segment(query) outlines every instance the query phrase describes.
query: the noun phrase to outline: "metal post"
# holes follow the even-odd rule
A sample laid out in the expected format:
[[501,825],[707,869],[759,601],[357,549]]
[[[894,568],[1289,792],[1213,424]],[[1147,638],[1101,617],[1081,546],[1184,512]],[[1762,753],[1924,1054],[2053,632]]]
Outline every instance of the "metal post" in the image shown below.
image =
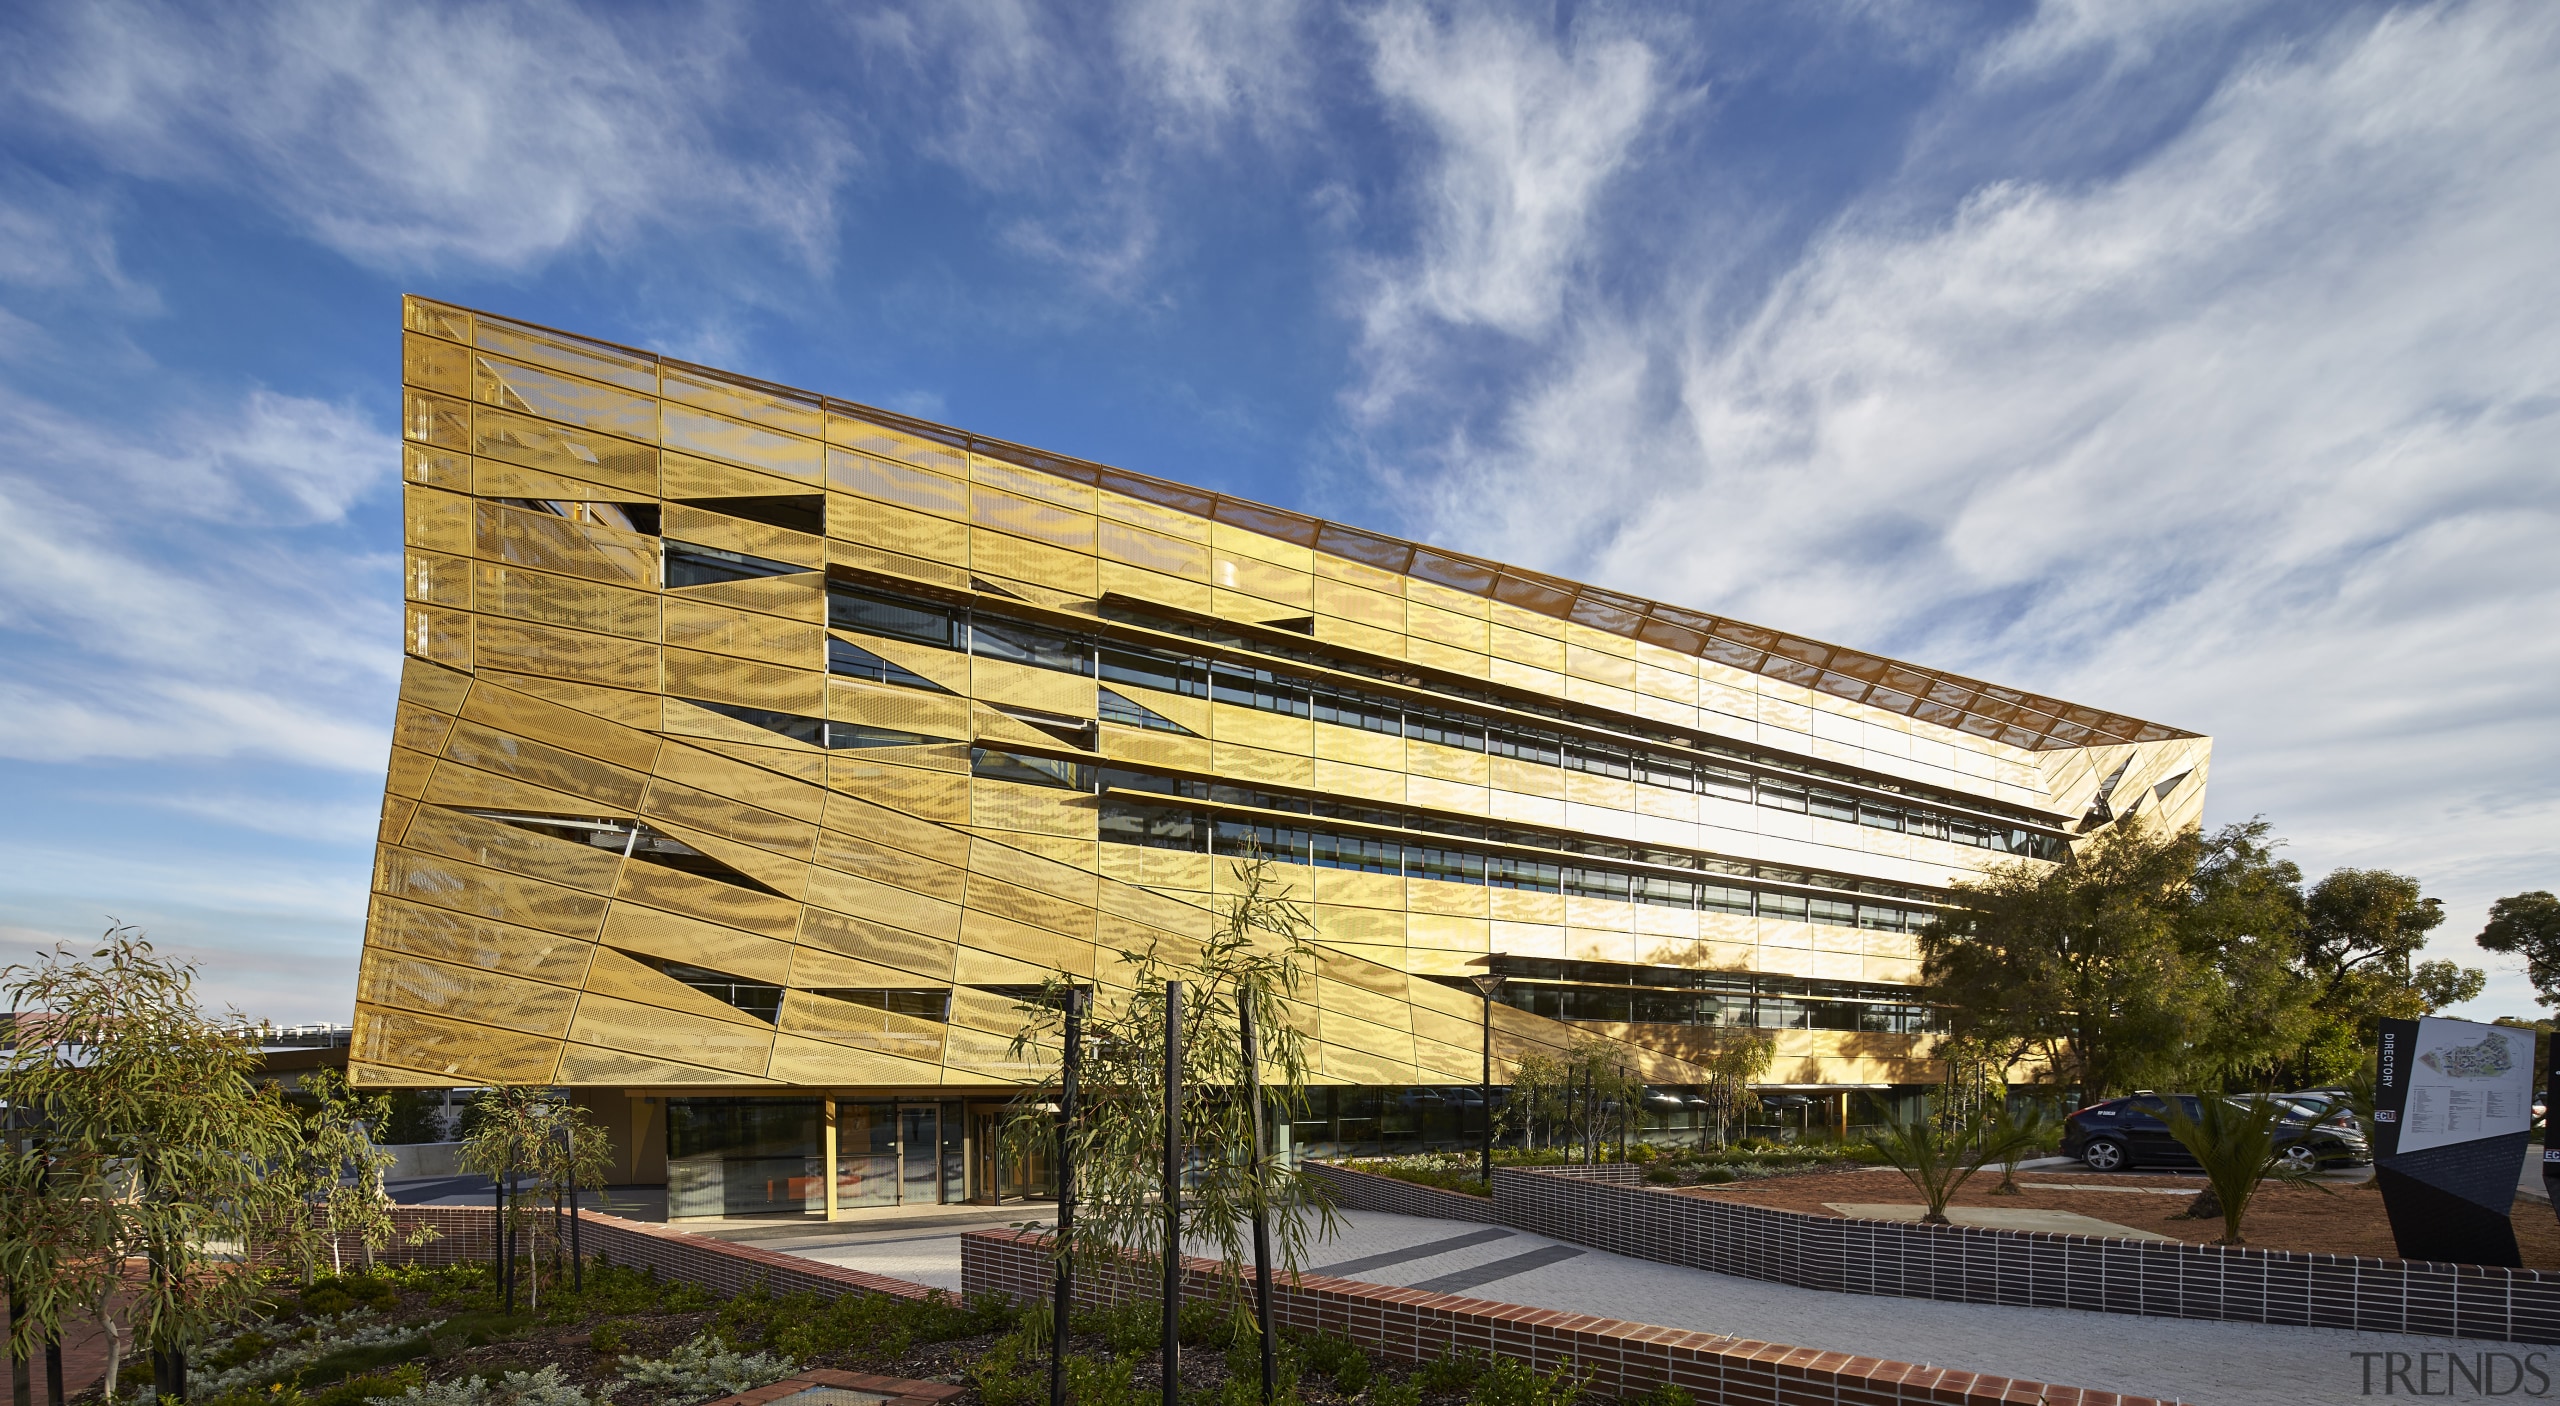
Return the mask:
[[24,1320],[25,1300],[16,1282],[9,1283],[8,1306],[10,1327],[9,1358],[13,1406],[33,1406],[29,1360],[18,1347],[19,1329]]
[[1073,1296],[1074,1146],[1082,1044],[1082,1021],[1091,996],[1083,989],[1069,989],[1065,1011],[1060,1095],[1057,1119],[1057,1213],[1053,1244],[1053,1314],[1050,1373],[1051,1406],[1067,1406],[1065,1364]]
[[1491,1196],[1494,1141],[1494,1122],[1491,1108],[1492,1072],[1491,1010],[1496,997],[1504,987],[1507,977],[1497,974],[1482,974],[1469,978],[1483,999],[1482,1028],[1481,1109],[1484,1119],[1481,1153],[1481,1169],[1488,1196]]
[[583,1292],[583,1265],[581,1252],[579,1192],[577,1180],[575,1156],[574,1125],[564,1122],[562,1137],[564,1152],[564,1179],[567,1191],[568,1222],[566,1242],[571,1262],[573,1292]]
[[1617,1066],[1620,1107],[1618,1121],[1618,1161],[1622,1163],[1627,1160],[1627,1149],[1632,1120],[1636,1115],[1641,1098],[1629,1096],[1627,1088],[1625,1065],[1621,1064]]
[[1241,1056],[1250,1115],[1253,1229],[1262,1401],[1268,1406],[1276,1400],[1277,1376],[1272,1301],[1264,1106],[1253,1012],[1254,989],[1250,982],[1239,982],[1236,996]]
[[1179,1406],[1180,1324],[1182,1250],[1180,1229],[1182,1154],[1181,1126],[1183,1069],[1181,1030],[1183,982],[1165,983],[1164,1155],[1161,1197],[1164,1213],[1164,1257],[1162,1290],[1161,1367],[1163,1406]]
[[45,1366],[48,1400],[55,1406],[63,1406],[67,1400],[64,1383],[64,1368],[59,1326],[48,1330],[45,1342]]
[[516,1281],[514,1225],[511,1213],[516,1173],[515,1160],[517,1149],[515,1142],[510,1139],[499,1198],[499,1249],[501,1261],[501,1286],[504,1313],[512,1315],[515,1310]]
[[506,1292],[507,1266],[505,1230],[506,1220],[505,1179],[503,1173],[493,1173],[493,1290],[502,1297]]

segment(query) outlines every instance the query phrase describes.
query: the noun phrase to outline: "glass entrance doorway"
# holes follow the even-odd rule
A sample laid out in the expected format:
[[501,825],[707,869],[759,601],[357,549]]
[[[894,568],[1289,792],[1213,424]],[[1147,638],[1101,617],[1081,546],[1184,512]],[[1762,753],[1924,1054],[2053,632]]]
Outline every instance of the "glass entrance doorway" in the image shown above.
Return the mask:
[[962,1111],[958,1105],[841,1100],[837,1106],[837,1205],[839,1209],[960,1202],[965,1199],[966,1166]]
[[939,1111],[937,1107],[908,1105],[897,1109],[902,1147],[899,1201],[903,1204],[932,1204],[941,1200]]

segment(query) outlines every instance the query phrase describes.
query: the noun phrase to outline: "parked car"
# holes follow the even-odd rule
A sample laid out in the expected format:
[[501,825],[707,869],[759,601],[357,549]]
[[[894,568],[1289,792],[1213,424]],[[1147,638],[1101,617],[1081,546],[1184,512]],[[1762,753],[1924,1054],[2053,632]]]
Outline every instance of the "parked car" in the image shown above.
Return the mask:
[[[2176,1098],[2191,1119],[2200,1113],[2200,1095],[2139,1094],[2090,1105],[2068,1116],[2061,1151],[2097,1172],[2116,1172],[2138,1167],[2195,1168],[2196,1160],[2173,1136],[2163,1114],[2165,1098]],[[2372,1160],[2368,1142],[2351,1114],[2316,1097],[2262,1096],[2278,1098],[2286,1108],[2273,1132],[2276,1146],[2288,1165],[2299,1170],[2366,1164]]]

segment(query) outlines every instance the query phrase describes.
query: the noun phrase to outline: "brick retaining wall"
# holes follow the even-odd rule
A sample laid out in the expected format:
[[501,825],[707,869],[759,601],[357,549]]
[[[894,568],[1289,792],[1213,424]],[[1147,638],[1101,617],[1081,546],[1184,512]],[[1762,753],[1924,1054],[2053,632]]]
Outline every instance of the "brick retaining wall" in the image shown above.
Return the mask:
[[[1406,1362],[1424,1362],[1448,1350],[1479,1350],[1523,1359],[1541,1372],[1561,1367],[1589,1376],[1595,1392],[1634,1396],[1666,1381],[1690,1392],[1704,1405],[1871,1406],[1992,1406],[1996,1403],[2042,1403],[2046,1406],[2159,1406],[2147,1399],[1787,1346],[1316,1275],[1275,1284],[1274,1318],[1294,1330],[1340,1332],[1365,1346]],[[1019,1302],[1043,1301],[1052,1292],[1048,1238],[1016,1230],[986,1230],[963,1236],[963,1285],[968,1293],[1000,1292]],[[1102,1282],[1081,1275],[1077,1298],[1098,1307],[1129,1292],[1125,1275]],[[1186,1258],[1190,1292],[1211,1293],[1217,1288],[1216,1266],[1208,1260]]]
[[1634,1258],[1835,1292],[2537,1343],[2560,1343],[2560,1273],[2126,1239],[1839,1218],[1606,1183],[1594,1178],[1496,1166],[1493,1190],[1499,1224]]
[[[588,1257],[600,1256],[625,1267],[653,1270],[663,1278],[695,1283],[722,1295],[735,1295],[761,1282],[776,1294],[808,1291],[831,1297],[847,1293],[875,1293],[920,1300],[933,1291],[923,1284],[844,1268],[751,1245],[744,1245],[589,1210],[580,1212],[580,1248]],[[437,1265],[490,1261],[493,1256],[494,1209],[482,1206],[398,1206],[391,1211],[398,1234],[391,1245],[375,1253],[386,1262]],[[422,1225],[439,1231],[439,1238],[416,1248],[403,1243],[409,1232]],[[348,1242],[340,1249],[349,1268],[363,1264],[363,1246]]]
[[1486,1198],[1442,1188],[1431,1187],[1335,1164],[1309,1161],[1299,1164],[1331,1190],[1336,1207],[1422,1217],[1489,1223],[1496,1218],[1494,1203]]

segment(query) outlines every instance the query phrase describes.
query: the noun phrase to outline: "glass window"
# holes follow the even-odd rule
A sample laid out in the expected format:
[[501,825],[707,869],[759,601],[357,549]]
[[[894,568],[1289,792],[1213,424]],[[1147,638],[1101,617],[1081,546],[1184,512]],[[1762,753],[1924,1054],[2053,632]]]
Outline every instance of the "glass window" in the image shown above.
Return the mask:
[[1754,911],[1753,892],[1748,889],[1711,884],[1704,884],[1699,887],[1700,907],[1705,911],[1749,915]]
[[1561,892],[1561,875],[1559,866],[1549,862],[1510,856],[1494,856],[1487,859],[1487,883],[1494,887],[1545,892]]
[[774,711],[699,699],[684,699],[694,705],[811,745],[824,745],[826,723],[822,720]]
[[1156,689],[1196,698],[1209,697],[1206,663],[1198,659],[1164,652],[1119,646],[1104,646],[1098,650],[1099,672],[1103,681]]
[[1309,859],[1310,837],[1306,830],[1220,818],[1215,823],[1214,852],[1223,856],[1241,856],[1252,850],[1278,862],[1305,864]]
[[1251,669],[1224,663],[1213,663],[1210,670],[1211,697],[1217,701],[1297,717],[1309,717],[1310,707],[1306,687],[1301,681],[1264,670]]
[[1809,902],[1809,917],[1811,922],[1846,927],[1857,927],[1855,904],[1844,900],[1814,899]]
[[1565,752],[1564,764],[1573,769],[1614,778],[1629,779],[1633,776],[1633,760],[1625,750],[1608,744],[1576,739]]
[[1488,725],[1487,750],[1493,755],[1549,765],[1561,765],[1563,761],[1563,743],[1559,735],[1541,730],[1496,722]]
[[1572,896],[1621,900],[1627,900],[1629,875],[1616,871],[1576,867],[1563,868],[1561,878],[1564,892]]
[[841,584],[831,583],[828,589],[828,624],[835,629],[907,640],[946,649],[959,649],[961,611],[940,605],[857,590]]
[[1891,932],[1904,931],[1903,910],[1897,907],[1863,903],[1858,905],[1859,926],[1866,929]]
[[1471,852],[1434,846],[1406,846],[1404,857],[1408,877],[1478,885],[1486,884],[1486,862],[1483,856]]
[[1763,892],[1758,895],[1758,910],[1761,917],[1802,922],[1807,919],[1808,901],[1800,896],[1781,893]]
[[1764,777],[1759,779],[1755,788],[1758,803],[1765,807],[1796,812],[1807,811],[1807,800],[1805,788],[1797,784]]
[[669,589],[724,582],[802,573],[812,568],[670,539],[664,541],[664,580]]
[[1649,784],[1674,790],[1691,791],[1695,789],[1695,767],[1686,759],[1659,753],[1642,753],[1638,758],[1640,770],[1637,778]]
[[1324,833],[1318,832],[1312,838],[1312,855],[1315,866],[1380,874],[1400,874],[1402,870],[1402,847],[1397,841],[1381,838]]
[[1819,788],[1811,788],[1808,794],[1810,812],[1817,817],[1844,822],[1856,823],[1858,803],[1855,797]]
[[894,662],[840,639],[830,638],[828,642],[828,671],[833,674],[864,679],[879,683],[937,693],[949,693],[948,689]]
[[1859,803],[1859,823],[1867,827],[1890,831],[1901,831],[1904,827],[1904,810],[1899,806],[1863,798]]
[[1097,701],[1099,721],[1187,736],[1197,736],[1191,730],[1109,688],[1099,688]]
[[1093,674],[1093,649],[1089,644],[1070,635],[1019,622],[979,617],[972,621],[970,632],[972,654],[1038,668],[1082,675]]
[[1904,827],[1908,833],[1925,837],[1942,840],[1947,838],[1947,823],[1944,816],[1925,811],[1913,809],[1903,812]]
[[1081,763],[974,747],[971,751],[972,774],[980,777],[1076,791],[1089,791],[1092,786],[1092,767]]
[[1700,793],[1716,798],[1748,804],[1753,800],[1753,782],[1750,774],[1732,769],[1714,766],[1705,766],[1700,769],[1698,781]]
[[1698,885],[1692,881],[1657,875],[1643,875],[1633,877],[1631,895],[1634,901],[1667,908],[1690,909],[1696,906]]
[[1317,683],[1311,690],[1314,720],[1394,736],[1402,733],[1402,708],[1397,702]]
[[670,1098],[667,1102],[668,1212],[671,1217],[711,1217],[787,1213],[820,1214],[825,1204],[819,1105],[814,1099]]
[[950,994],[946,988],[885,989],[878,988],[820,989],[816,994],[841,1001],[935,1022],[947,1022]]
[[1404,711],[1405,734],[1408,738],[1477,752],[1485,751],[1485,726],[1482,720],[1468,715],[1437,709],[1408,706]]

